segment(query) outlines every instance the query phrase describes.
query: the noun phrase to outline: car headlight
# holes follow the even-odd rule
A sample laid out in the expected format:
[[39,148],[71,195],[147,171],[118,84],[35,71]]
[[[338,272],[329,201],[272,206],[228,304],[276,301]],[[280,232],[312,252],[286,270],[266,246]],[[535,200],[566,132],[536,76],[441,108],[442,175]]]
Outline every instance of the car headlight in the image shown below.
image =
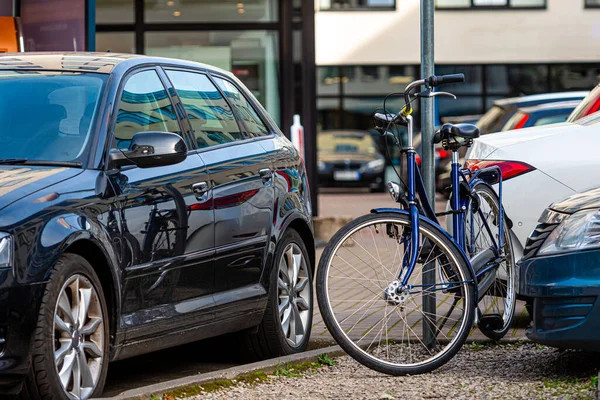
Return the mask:
[[600,248],[600,212],[597,210],[584,210],[571,215],[563,219],[561,223],[556,227],[548,237],[538,252],[541,255],[545,255],[563,252]]
[[7,233],[0,232],[0,268],[11,268],[13,263],[12,264],[13,250],[13,243],[11,235]]
[[317,162],[318,170],[320,171],[324,171],[326,168],[327,167],[325,162],[321,161],[319,161]]
[[383,170],[385,166],[385,161],[382,159],[377,159],[367,163],[363,168],[366,171],[375,172],[379,172]]
[[567,214],[566,214],[555,211],[551,209],[547,208],[542,214],[539,219],[537,223],[544,224],[558,224],[562,222],[571,215]]

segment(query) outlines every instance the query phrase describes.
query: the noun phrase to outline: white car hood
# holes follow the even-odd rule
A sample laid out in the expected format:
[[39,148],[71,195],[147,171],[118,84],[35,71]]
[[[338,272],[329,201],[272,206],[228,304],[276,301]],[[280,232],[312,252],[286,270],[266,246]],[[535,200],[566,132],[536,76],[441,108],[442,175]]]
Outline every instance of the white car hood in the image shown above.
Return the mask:
[[589,188],[594,182],[600,182],[600,158],[597,151],[600,146],[600,124],[585,126],[569,123],[558,124],[486,135],[476,140],[473,146],[467,155],[466,159],[478,159],[507,160],[524,162],[532,166],[573,190],[577,191]]

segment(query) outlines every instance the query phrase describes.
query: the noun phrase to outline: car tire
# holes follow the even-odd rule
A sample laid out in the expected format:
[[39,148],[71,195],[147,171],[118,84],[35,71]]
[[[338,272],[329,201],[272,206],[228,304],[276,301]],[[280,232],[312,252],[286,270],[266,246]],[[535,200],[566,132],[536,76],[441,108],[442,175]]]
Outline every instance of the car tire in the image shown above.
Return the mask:
[[[100,281],[92,266],[83,257],[73,254],[64,254],[58,261],[54,267],[42,298],[37,325],[33,339],[31,365],[30,372],[26,379],[21,396],[23,399],[52,400],[75,398],[70,392],[78,392],[73,382],[77,373],[80,378],[80,396],[82,400],[101,395],[107,375],[109,347],[109,322],[106,302]],[[87,311],[81,314],[79,305],[87,302]],[[58,370],[64,371],[63,377],[66,381],[66,388],[61,381]],[[83,360],[88,365],[87,372],[80,367]],[[72,295],[75,291],[81,296],[75,301]],[[70,309],[70,315],[73,320],[69,321],[66,309]],[[60,358],[59,353],[64,347],[64,355]],[[68,338],[68,331],[72,332],[72,340]],[[66,362],[70,362],[71,368],[69,372]],[[61,360],[56,360],[57,355]]]
[[[242,344],[242,354],[247,358],[255,360],[262,360],[301,352],[306,350],[310,337],[313,312],[313,277],[312,268],[304,242],[298,233],[290,228],[283,236],[277,246],[273,266],[270,272],[269,293],[267,306],[262,320],[257,330],[252,333],[244,333]],[[288,289],[282,287],[288,285],[281,270],[285,266],[300,260],[298,279],[293,286],[292,295],[285,301],[285,295],[290,294]],[[299,331],[292,332],[297,323],[302,323],[303,334],[301,338],[296,335]],[[284,306],[288,304],[283,310],[280,317],[279,309]],[[295,261],[288,258],[291,253]],[[297,290],[301,285],[303,290]],[[284,317],[288,317],[287,324]]]

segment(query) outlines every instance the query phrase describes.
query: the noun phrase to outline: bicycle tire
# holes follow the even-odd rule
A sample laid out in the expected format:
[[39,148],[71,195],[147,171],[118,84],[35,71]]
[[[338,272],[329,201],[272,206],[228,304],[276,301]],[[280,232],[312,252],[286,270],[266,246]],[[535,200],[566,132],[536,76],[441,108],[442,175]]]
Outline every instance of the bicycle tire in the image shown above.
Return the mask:
[[[495,271],[497,275],[492,285],[478,304],[481,315],[501,315],[503,324],[502,329],[495,329],[480,321],[478,328],[484,335],[493,340],[500,340],[507,334],[511,327],[515,312],[516,302],[516,280],[514,254],[512,247],[512,243],[509,229],[505,220],[504,233],[505,238],[504,247],[505,262]],[[498,219],[500,207],[500,203],[495,191],[490,185],[480,182],[473,187],[474,192],[479,196],[480,208],[487,208],[495,214],[486,218],[492,228],[498,226]],[[476,246],[469,251],[470,247],[468,229],[465,229],[467,254],[470,258],[492,242],[488,240],[480,246]],[[489,232],[479,225],[484,235],[476,232],[476,238],[489,236]],[[493,232],[497,244],[498,242],[499,232]],[[502,308],[499,303],[500,298],[504,298]],[[467,206],[467,210],[471,210],[471,200]],[[469,217],[465,216],[466,222],[465,227],[467,227]]]
[[[352,247],[359,242],[352,236],[365,227],[374,226],[374,230],[379,234],[377,226],[385,226],[386,235],[391,239],[398,241],[400,228],[411,229],[409,215],[396,213],[382,213],[362,216],[352,221],[340,229],[326,246],[318,266],[316,287],[318,305],[326,327],[337,343],[355,360],[371,369],[390,375],[397,376],[419,374],[430,372],[445,364],[457,353],[466,340],[473,325],[475,302],[472,276],[467,264],[454,242],[437,227],[428,222],[421,220],[419,228],[420,234],[434,245],[443,250],[451,267],[455,268],[459,278],[456,293],[461,293],[464,299],[461,319],[457,319],[452,330],[456,328],[454,336],[448,337],[448,343],[437,353],[430,357],[431,352],[410,326],[406,331],[402,327],[402,340],[406,339],[404,333],[412,332],[429,353],[422,357],[429,357],[420,362],[414,362],[411,342],[409,333],[406,344],[398,346],[397,331],[393,331],[400,321],[409,322],[408,317],[418,309],[417,304],[413,299],[416,308],[408,314],[405,307],[409,300],[405,300],[403,304],[397,303],[389,313],[385,304],[384,319],[400,307],[399,320],[388,329],[388,318],[385,322],[386,347],[388,360],[383,360],[375,355],[386,352],[378,347],[373,348],[373,354],[369,354],[372,342],[366,350],[360,347],[361,338],[355,343],[349,336],[351,332],[361,322],[363,315],[346,333],[340,323],[332,306],[332,302],[342,302],[347,300],[337,300],[333,284],[331,291],[329,285],[330,271],[335,271],[332,267],[332,262],[338,251],[350,238]],[[403,355],[405,348],[409,352],[411,361],[406,363],[389,361],[391,353],[398,354],[398,349]],[[390,302],[381,289],[376,285],[372,301],[378,302],[379,292],[384,303]],[[422,264],[427,265],[440,257],[436,256],[432,261],[427,260]],[[377,277],[379,284],[388,282]],[[366,333],[366,335],[374,330],[379,322]],[[421,322],[427,313],[420,310],[422,315]],[[436,334],[443,333],[444,325]],[[420,323],[418,318],[413,327]],[[390,276],[398,276],[391,271]],[[360,272],[356,267],[347,265]],[[419,317],[417,312],[412,318]],[[346,317],[342,323],[352,317]],[[357,303],[365,300],[356,299]],[[381,332],[379,346],[383,335]],[[435,309],[437,314],[439,304]],[[444,323],[449,320],[447,316]],[[407,298],[412,295],[408,293]],[[434,316],[436,322],[438,317]],[[341,311],[338,316],[342,316]]]

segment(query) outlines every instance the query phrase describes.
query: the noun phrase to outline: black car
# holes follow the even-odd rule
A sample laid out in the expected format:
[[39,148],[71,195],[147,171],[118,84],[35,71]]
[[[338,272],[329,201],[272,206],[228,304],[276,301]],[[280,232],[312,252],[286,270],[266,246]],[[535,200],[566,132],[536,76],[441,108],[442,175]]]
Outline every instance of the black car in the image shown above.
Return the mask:
[[384,156],[382,155],[372,134],[366,131],[342,130],[338,131],[324,131],[319,133],[317,139],[318,177],[319,185],[327,187],[361,187],[368,188],[373,191],[383,191],[385,187],[384,175],[386,165]]
[[0,336],[0,394],[21,392],[25,399],[85,399],[102,394],[108,362],[238,330],[243,350],[259,359],[305,350],[310,334],[312,315],[312,280],[315,257],[309,190],[303,164],[296,150],[246,88],[230,73],[198,63],[130,55],[83,53],[6,55],[0,57]]

